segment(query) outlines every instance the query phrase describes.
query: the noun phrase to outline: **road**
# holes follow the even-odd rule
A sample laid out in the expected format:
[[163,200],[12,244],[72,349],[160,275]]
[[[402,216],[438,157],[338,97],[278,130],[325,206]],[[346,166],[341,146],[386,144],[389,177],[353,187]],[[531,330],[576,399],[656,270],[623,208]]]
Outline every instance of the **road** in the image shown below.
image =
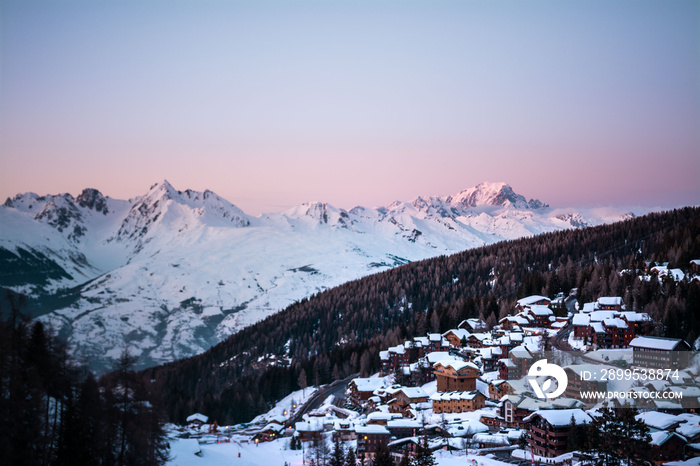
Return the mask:
[[568,338],[569,334],[573,329],[573,325],[569,323],[566,327],[564,327],[552,337],[549,338],[550,345],[562,351],[574,351],[568,343]]
[[328,396],[333,395],[337,398],[344,395],[346,389],[351,380],[357,377],[360,374],[354,374],[343,379],[335,381],[318,389],[315,394],[310,397],[308,401],[297,410],[293,417],[289,419],[289,425],[293,425],[297,422],[301,421],[303,415],[319,407]]

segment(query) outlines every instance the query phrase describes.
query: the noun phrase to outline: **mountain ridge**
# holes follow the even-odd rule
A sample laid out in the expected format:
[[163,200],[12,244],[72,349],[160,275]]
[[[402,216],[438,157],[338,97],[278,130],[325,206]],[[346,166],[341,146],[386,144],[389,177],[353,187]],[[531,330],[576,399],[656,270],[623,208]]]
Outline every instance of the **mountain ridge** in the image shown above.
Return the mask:
[[8,198],[0,209],[0,264],[19,270],[32,267],[24,282],[20,273],[0,280],[0,285],[48,302],[66,289],[76,289],[73,302],[41,306],[41,315],[35,316],[64,334],[76,350],[98,358],[97,367],[106,367],[128,341],[145,366],[196,354],[235,332],[295,302],[330,287],[409,262],[539,233],[611,222],[635,215],[625,210],[611,209],[601,212],[550,208],[540,200],[527,200],[505,183],[483,183],[452,196],[424,196],[378,208],[356,207],[347,211],[322,202],[303,203],[284,212],[250,216],[212,191],[178,191],[166,180],[153,184],[145,194],[129,200],[115,200],[89,187],[75,197],[69,194],[39,196],[31,192]]

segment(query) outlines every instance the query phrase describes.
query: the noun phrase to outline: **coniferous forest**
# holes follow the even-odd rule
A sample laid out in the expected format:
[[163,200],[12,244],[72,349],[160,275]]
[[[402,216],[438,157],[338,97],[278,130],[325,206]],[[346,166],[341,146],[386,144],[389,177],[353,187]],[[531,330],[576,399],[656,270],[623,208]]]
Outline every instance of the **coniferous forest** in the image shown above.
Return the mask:
[[7,321],[0,323],[0,450],[5,465],[153,465],[164,464],[168,457],[168,447],[162,428],[161,410],[156,395],[147,383],[133,371],[134,358],[124,351],[112,373],[98,380],[88,371],[69,359],[65,344],[48,334],[41,322],[31,323],[17,312],[17,306],[13,306],[15,310]]
[[700,208],[685,208],[591,228],[550,233],[513,241],[507,241],[449,256],[442,256],[402,266],[330,289],[294,304],[281,312],[239,332],[201,355],[141,371],[143,379],[152,382],[162,396],[168,419],[180,423],[192,412],[204,412],[221,424],[244,422],[269,409],[272,404],[304,384],[319,385],[357,373],[367,375],[378,371],[379,351],[409,338],[455,327],[466,318],[481,317],[490,325],[512,312],[516,299],[534,294],[552,297],[576,289],[579,303],[594,301],[598,296],[622,296],[627,309],[647,312],[656,322],[655,335],[684,338],[692,344],[700,337],[700,284],[698,280],[641,280],[646,261],[669,262],[668,267],[688,271],[691,259],[700,259]]

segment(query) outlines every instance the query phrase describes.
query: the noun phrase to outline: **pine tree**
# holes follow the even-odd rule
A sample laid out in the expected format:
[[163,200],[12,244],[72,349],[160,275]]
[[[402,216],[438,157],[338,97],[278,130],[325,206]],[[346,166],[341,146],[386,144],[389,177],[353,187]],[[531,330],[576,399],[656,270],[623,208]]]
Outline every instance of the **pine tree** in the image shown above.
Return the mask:
[[380,443],[377,447],[375,451],[375,455],[372,464],[374,466],[394,466],[392,457],[388,447]]
[[416,455],[412,462],[412,466],[434,466],[437,464],[433,453],[428,446],[427,439],[424,435],[421,440],[417,446],[416,451]]
[[337,438],[334,442],[334,446],[333,451],[331,455],[330,466],[343,466],[344,460],[344,453],[342,445]]
[[638,462],[644,463],[649,462],[653,462],[653,456],[648,446],[651,440],[649,433],[649,427],[641,420],[635,419],[638,413],[637,409],[626,406],[618,411],[618,420],[620,424],[620,429],[621,441],[619,442],[621,456],[626,459],[627,464],[631,464],[631,459],[634,458]]
[[344,466],[356,466],[357,462],[354,450],[351,448],[349,448],[347,454],[345,458]]

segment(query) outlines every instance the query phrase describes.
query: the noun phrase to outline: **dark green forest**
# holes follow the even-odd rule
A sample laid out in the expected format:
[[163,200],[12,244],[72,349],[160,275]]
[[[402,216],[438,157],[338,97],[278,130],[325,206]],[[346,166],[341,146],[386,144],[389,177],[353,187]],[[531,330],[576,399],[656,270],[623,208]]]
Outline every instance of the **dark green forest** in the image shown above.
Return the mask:
[[645,261],[669,262],[668,267],[688,271],[690,260],[700,258],[700,208],[684,208],[597,227],[544,234],[408,264],[330,289],[294,304],[281,312],[241,331],[200,355],[142,371],[142,377],[152,383],[161,395],[169,419],[180,423],[192,412],[202,412],[224,424],[248,421],[303,384],[318,385],[356,373],[367,375],[378,370],[378,352],[412,337],[453,328],[465,318],[482,317],[490,326],[512,311],[517,299],[534,293],[551,297],[578,288],[578,302],[590,302],[601,296],[622,296],[628,310],[646,311],[657,323],[654,331],[657,335],[686,338],[692,344],[700,335],[700,285],[698,281],[640,280]]
[[0,449],[4,465],[115,465],[158,465],[167,462],[168,448],[162,428],[161,406],[157,402],[158,398],[152,387],[133,371],[135,359],[124,351],[112,373],[98,380],[86,368],[70,360],[65,344],[48,333],[41,322],[32,323],[18,312],[21,303],[8,298],[14,308],[8,320],[0,322],[0,435]]

